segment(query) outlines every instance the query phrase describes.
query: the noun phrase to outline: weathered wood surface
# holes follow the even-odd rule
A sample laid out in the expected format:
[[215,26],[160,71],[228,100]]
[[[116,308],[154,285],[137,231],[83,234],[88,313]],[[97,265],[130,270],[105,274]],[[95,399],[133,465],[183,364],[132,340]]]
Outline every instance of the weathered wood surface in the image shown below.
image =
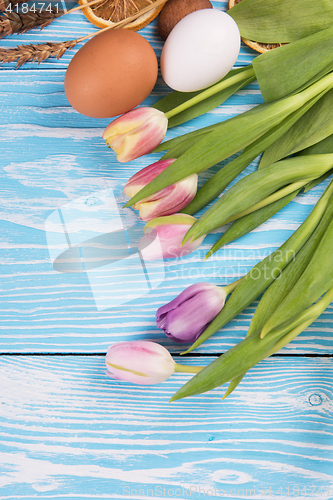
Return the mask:
[[[329,499],[333,497],[332,464],[332,357],[332,329],[332,306],[309,328],[280,353],[289,355],[273,357],[261,363],[250,372],[233,395],[221,403],[224,387],[207,394],[169,405],[167,400],[189,377],[178,374],[159,386],[144,388],[112,380],[104,375],[104,352],[115,341],[146,338],[158,341],[177,354],[181,347],[168,341],[156,327],[154,317],[157,308],[174,297],[188,285],[202,280],[217,284],[229,283],[249,270],[254,264],[277,248],[303,221],[328,182],[299,197],[254,232],[227,246],[205,263],[203,257],[225,227],[207,237],[199,249],[187,257],[158,264],[152,269],[153,283],[163,274],[162,282],[147,294],[127,303],[101,310],[97,309],[90,281],[86,274],[71,275],[57,272],[52,266],[57,247],[47,233],[47,219],[79,198],[94,199],[104,190],[112,191],[120,206],[125,200],[122,190],[123,184],[134,172],[158,159],[160,155],[151,155],[126,164],[119,164],[100,136],[109,121],[87,118],[75,112],[66,101],[63,83],[66,67],[79,45],[60,59],[28,64],[16,71],[14,63],[0,66],[0,173],[1,177],[0,234],[0,393],[0,499],[65,498],[204,498],[211,496],[264,499],[275,498]],[[1,40],[1,46],[71,39],[95,31],[80,12],[57,20],[42,31],[36,30]],[[255,302],[200,348],[197,354],[180,362],[205,365],[244,337],[255,308]],[[231,98],[222,106],[167,133],[168,138],[226,119],[263,101],[255,82]],[[163,46],[154,22],[140,32],[151,42],[158,57]],[[169,91],[159,75],[157,84],[145,104],[150,105]],[[255,53],[243,46],[236,65],[242,66],[251,62]],[[121,214],[127,225],[143,226],[133,211],[129,210]],[[144,289],[143,280],[133,278],[127,288]],[[200,175],[201,185],[220,165]],[[226,9],[226,2],[213,1],[214,7]],[[253,171],[257,164],[256,160],[241,176]]]
[[[0,390],[1,418],[0,428],[1,498],[125,498],[188,498],[200,499],[210,496],[243,499],[249,498],[262,499],[281,498],[332,499],[333,479],[332,457],[333,445],[332,420],[333,373],[331,360],[318,358],[286,359],[275,357],[261,363],[248,374],[235,394],[221,403],[222,387],[205,395],[170,404],[168,400],[177,388],[188,379],[188,375],[178,373],[159,386],[140,387],[104,377],[104,357],[58,356],[30,357],[5,356],[0,359],[1,386]],[[207,364],[213,358],[201,357],[184,361],[193,364]]]

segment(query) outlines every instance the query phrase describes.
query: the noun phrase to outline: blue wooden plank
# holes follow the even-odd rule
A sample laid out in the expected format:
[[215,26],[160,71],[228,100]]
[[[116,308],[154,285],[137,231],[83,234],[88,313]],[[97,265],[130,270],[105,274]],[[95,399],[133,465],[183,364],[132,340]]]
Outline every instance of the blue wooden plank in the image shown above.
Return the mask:
[[[54,70],[47,69],[43,71],[39,70],[14,70],[0,71],[0,95],[3,108],[3,114],[0,125],[26,124],[59,127],[87,128],[92,129],[104,127],[112,120],[108,119],[93,119],[80,114],[69,105],[64,92],[64,84],[65,70],[60,69]],[[257,84],[253,83],[240,91],[226,101],[224,106],[216,109],[181,126],[169,130],[165,139],[222,121],[230,117],[247,110],[263,101]],[[160,75],[153,90],[143,104],[151,105],[170,91],[164,83]],[[20,77],[16,80],[18,73]]]
[[[159,386],[144,387],[110,379],[104,376],[104,357],[13,357],[3,356],[0,360],[1,383],[0,392],[0,426],[1,498],[150,498],[189,497],[196,499],[214,496],[209,490],[224,491],[225,498],[252,498],[261,499],[298,497],[304,499],[330,499],[333,486],[332,463],[333,438],[332,429],[332,359],[293,359],[270,358],[251,370],[233,395],[221,402],[223,388],[168,405],[169,398],[190,376],[178,373]],[[189,358],[181,362],[191,364],[208,363],[212,358]],[[214,493],[218,497],[223,497],[223,493]]]

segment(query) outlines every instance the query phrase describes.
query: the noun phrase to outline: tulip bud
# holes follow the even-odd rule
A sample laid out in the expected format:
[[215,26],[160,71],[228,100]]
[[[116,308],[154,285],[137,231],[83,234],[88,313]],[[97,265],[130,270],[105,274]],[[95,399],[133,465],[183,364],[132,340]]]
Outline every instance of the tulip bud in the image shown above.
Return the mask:
[[168,337],[179,343],[192,343],[197,339],[224,306],[227,295],[230,292],[232,285],[228,287],[220,287],[207,283],[198,283],[188,287],[169,303],[159,308],[156,313],[157,327],[163,329]]
[[[197,188],[198,174],[193,174],[174,184],[173,184],[149,197],[143,199],[135,204],[133,208],[139,210],[139,215],[142,220],[148,221],[154,218],[173,214],[180,211],[190,203],[196,194]],[[125,185],[123,192],[131,198],[152,180],[169,166],[176,159],[169,159],[156,162],[144,168],[132,176]]]
[[135,384],[150,385],[157,384],[166,380],[175,372],[175,363],[170,354],[164,347],[156,343],[149,341],[133,341],[131,342],[120,342],[109,347],[106,357],[107,375],[114,378],[134,383]]
[[103,137],[110,148],[112,148],[116,154],[119,162],[127,162],[149,153],[160,144],[164,137],[168,126],[168,121],[164,113],[156,109],[149,107],[141,107],[132,110],[117,118],[108,125],[104,131]]
[[175,214],[170,216],[159,217],[148,222],[144,227],[144,235],[141,239],[138,245],[143,259],[148,261],[166,258],[173,258],[186,256],[198,248],[206,235],[204,235],[194,241],[188,241],[182,246],[183,239],[186,233],[196,220],[194,217],[186,214]]

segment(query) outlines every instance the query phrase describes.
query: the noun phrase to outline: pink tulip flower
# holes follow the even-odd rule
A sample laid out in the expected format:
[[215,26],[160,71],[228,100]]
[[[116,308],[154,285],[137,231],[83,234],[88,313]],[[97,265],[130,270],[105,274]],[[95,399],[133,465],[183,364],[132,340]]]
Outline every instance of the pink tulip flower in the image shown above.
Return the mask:
[[152,385],[160,383],[166,380],[176,372],[197,373],[204,367],[200,366],[181,365],[175,362],[166,348],[154,342],[145,340],[140,341],[122,342],[110,346],[107,352],[105,360],[107,369],[106,374],[112,378],[130,382],[134,384],[148,385]]
[[[192,174],[186,178],[159,191],[153,195],[143,199],[134,205],[133,208],[139,210],[139,216],[144,221],[148,221],[154,218],[173,214],[180,211],[192,201],[197,191],[198,174]],[[124,189],[124,193],[131,198],[141,190],[145,186],[167,168],[176,159],[168,159],[156,162],[144,168],[132,176],[125,185]]]
[[117,118],[106,127],[102,136],[110,148],[112,148],[116,154],[119,162],[127,162],[151,152],[160,144],[164,137],[168,126],[168,120],[163,112],[150,107],[141,107],[132,110]]
[[139,242],[138,247],[141,252],[142,258],[149,261],[166,258],[174,258],[186,256],[196,250],[202,242],[205,236],[204,235],[194,241],[188,241],[182,246],[183,239],[186,233],[196,220],[194,217],[186,214],[175,214],[170,216],[159,217],[148,222],[144,227],[144,235]]
[[175,372],[175,364],[169,352],[162,346],[156,343],[149,341],[133,341],[131,342],[120,342],[109,347],[106,357],[107,375],[122,380],[134,383],[134,384],[151,385],[157,384],[166,380]]

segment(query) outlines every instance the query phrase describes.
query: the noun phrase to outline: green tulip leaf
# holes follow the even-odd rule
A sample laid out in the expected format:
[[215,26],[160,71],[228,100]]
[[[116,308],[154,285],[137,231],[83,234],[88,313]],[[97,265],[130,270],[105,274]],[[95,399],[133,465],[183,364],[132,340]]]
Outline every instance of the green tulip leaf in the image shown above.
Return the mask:
[[332,55],[333,47],[333,25],[331,27],[319,32],[291,43],[266,52],[257,57],[253,61],[253,65],[261,92],[263,97],[266,102],[274,101],[282,98],[296,91],[303,85],[308,84],[313,77],[317,80],[323,69],[332,71],[333,67]]
[[283,187],[293,183],[303,182],[303,185],[316,178],[320,177],[333,167],[333,154],[326,155],[310,155],[282,160],[252,173],[240,180],[234,185],[205,212],[194,224],[185,235],[184,242],[191,239],[194,240],[212,231],[226,223],[228,219],[238,215],[272,194],[276,192]]
[[242,37],[255,41],[263,43],[285,43],[297,40],[329,27],[332,25],[333,11],[333,6],[332,2],[325,0],[277,0],[242,0],[226,12],[236,21]]
[[261,159],[259,168],[270,164],[288,156],[296,153],[321,141],[333,133],[333,121],[332,117],[333,101],[333,89],[326,93],[316,102],[310,108],[286,133],[281,136],[269,147],[265,151]]
[[147,185],[140,190],[125,206],[128,207],[166,187],[179,181],[193,173],[199,173],[234,154],[250,144],[271,129],[283,121],[286,117],[333,84],[333,74],[324,77],[313,85],[302,92],[277,102],[261,104],[216,126],[210,133],[206,134],[187,150],[174,162]]
[[[187,102],[196,97],[203,99],[198,102],[170,117],[168,121],[168,128],[172,128],[201,115],[219,106],[238,90],[246,86],[256,79],[251,66],[244,67],[235,69],[230,71],[225,77],[215,84],[207,89],[194,92],[180,92],[174,91],[154,104],[153,107],[167,114],[179,106],[186,105]],[[209,95],[218,85],[223,83],[227,86],[219,91]],[[229,83],[235,80],[235,76],[239,76],[238,80],[234,83]],[[203,92],[209,97],[204,98]]]
[[[196,341],[186,352],[190,352],[199,346],[230,321],[246,307],[259,297],[266,289],[280,274],[280,273],[297,254],[311,236],[320,222],[329,202],[328,196],[324,194],[316,204],[307,218],[291,236],[278,249],[254,266],[245,276],[230,297],[221,311],[208,326]],[[235,378],[246,370],[245,370],[231,378]]]

